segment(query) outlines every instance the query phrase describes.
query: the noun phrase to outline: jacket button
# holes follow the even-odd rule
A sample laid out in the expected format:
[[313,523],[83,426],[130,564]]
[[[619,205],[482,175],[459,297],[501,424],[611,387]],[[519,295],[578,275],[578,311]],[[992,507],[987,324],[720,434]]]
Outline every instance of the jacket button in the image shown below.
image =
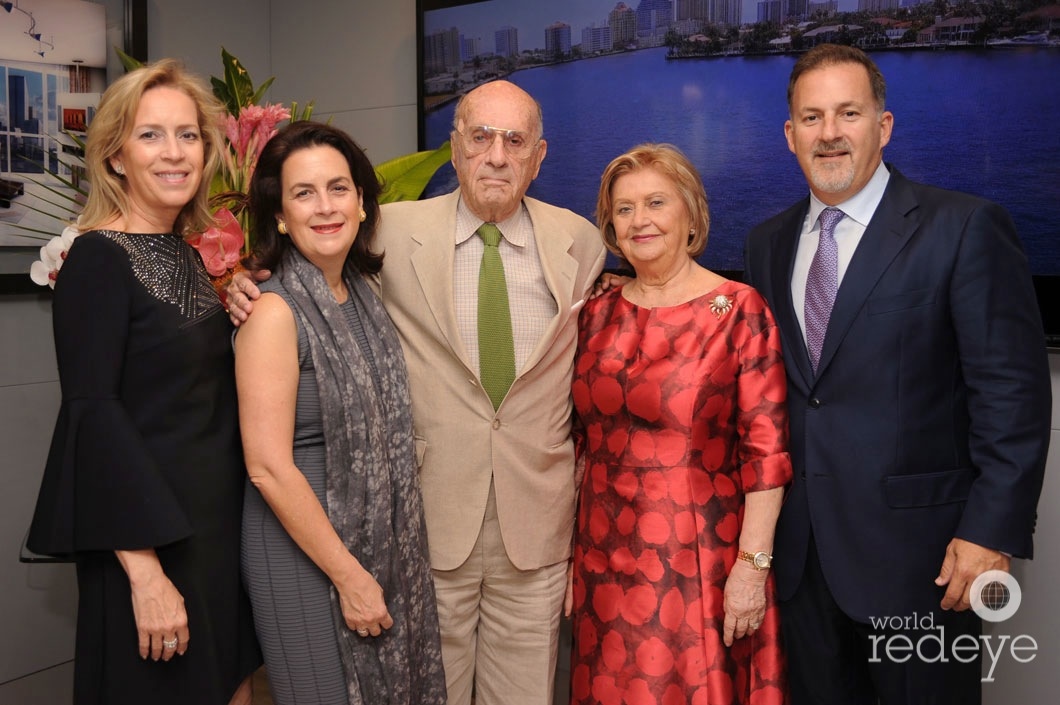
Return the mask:
[[498,419],[494,419],[492,423],[492,426],[493,430],[497,430],[501,427],[501,423]]
[[817,398],[811,398],[808,402],[809,407],[812,409],[818,409],[823,403]]

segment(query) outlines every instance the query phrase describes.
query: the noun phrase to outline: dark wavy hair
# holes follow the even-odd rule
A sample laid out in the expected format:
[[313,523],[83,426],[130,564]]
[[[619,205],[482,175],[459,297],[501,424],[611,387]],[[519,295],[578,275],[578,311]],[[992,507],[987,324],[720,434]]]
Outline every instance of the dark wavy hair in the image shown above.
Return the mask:
[[296,121],[282,128],[266,145],[261,154],[250,184],[249,201],[254,245],[251,253],[243,262],[250,269],[267,269],[275,271],[288,249],[293,246],[290,238],[279,233],[275,216],[282,211],[282,168],[287,159],[297,151],[317,146],[329,146],[341,153],[347,161],[354,184],[360,190],[366,218],[360,225],[357,236],[347,256],[345,268],[365,274],[376,274],[382,266],[384,254],[371,251],[380,218],[379,198],[381,186],[372,165],[362,150],[349,135],[339,129],[323,123],[308,121]]
[[874,97],[877,104],[877,110],[881,113],[885,110],[886,94],[886,82],[876,63],[862,50],[851,46],[832,44],[822,44],[815,47],[801,56],[795,64],[789,77],[787,92],[787,101],[790,114],[796,83],[802,75],[810,71],[830,66],[844,64],[855,64],[863,66],[867,72]]

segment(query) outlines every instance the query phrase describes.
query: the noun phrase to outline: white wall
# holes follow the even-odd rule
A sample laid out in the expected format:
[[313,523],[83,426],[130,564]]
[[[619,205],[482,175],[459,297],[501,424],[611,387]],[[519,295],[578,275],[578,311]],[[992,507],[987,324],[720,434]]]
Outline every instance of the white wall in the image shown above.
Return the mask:
[[269,63],[271,36],[270,29],[269,2],[265,0],[183,0],[176,2],[155,0],[148,2],[147,18],[149,59],[180,58],[191,69],[204,77],[215,76],[223,79],[222,47],[241,61],[257,86],[271,75]]
[[[353,0],[304,0],[297,2],[258,0],[188,0],[149,3],[149,57],[179,56],[202,75],[221,75],[220,50],[222,44],[244,63],[257,84],[275,74],[270,99],[281,102],[316,100],[318,115],[349,131],[377,162],[416,149],[415,0]],[[69,702],[69,696],[55,696],[54,683],[68,689],[73,643],[76,590],[70,566],[20,564],[16,558],[29,522],[59,400],[59,392],[52,345],[49,297],[43,296],[0,296],[0,507],[0,705],[30,705]],[[998,660],[993,683],[983,684],[986,705],[1009,705],[1016,702],[1050,702],[1056,664],[1060,661],[1060,612],[1052,607],[1053,588],[1060,583],[1060,398],[1060,353],[1050,356],[1053,394],[1052,445],[1036,535],[1037,559],[1015,564],[1014,571],[1023,588],[1023,605],[1016,617],[987,631],[995,636],[1026,634],[1036,639],[1040,653],[1029,663],[1017,663],[1007,652]],[[122,0],[106,0],[110,43],[121,44]]]
[[[998,658],[993,682],[983,682],[984,704],[989,705],[1011,705],[1015,703],[1040,703],[1055,702],[1056,669],[1060,661],[1060,610],[1056,609],[1055,591],[1060,582],[1060,351],[1055,351],[1049,356],[1053,402],[1050,449],[1042,495],[1038,505],[1038,517],[1035,534],[1035,558],[1031,561],[1014,561],[1012,572],[1022,588],[1022,603],[1016,614],[1005,622],[985,625],[984,634],[990,636],[995,650],[1009,637],[1004,651]],[[1017,652],[1022,659],[1033,658],[1026,664],[1013,657],[1010,647],[1011,640],[1023,634],[1020,645],[1028,645],[1027,636],[1037,644],[1037,652]],[[985,662],[991,659],[984,651]]]
[[414,151],[417,146],[415,0],[334,2],[319,0],[313,2],[272,2],[271,7],[273,34],[271,71],[276,77],[271,98],[280,102],[316,100],[316,115],[349,132],[366,151],[372,162],[378,162]]
[[326,120],[350,133],[365,149],[374,163],[416,150],[417,144],[415,0],[376,0],[277,2],[265,0],[189,0],[177,3],[151,2],[148,15],[150,59],[178,56],[202,76],[222,76],[220,46],[240,59],[257,85],[274,75],[268,100],[285,104],[315,102],[314,118]]
[[0,407],[0,546],[0,634],[8,635],[0,641],[0,704],[22,702],[7,698],[9,681],[72,659],[76,595],[75,577],[71,565],[28,565],[18,563],[19,552],[30,521],[60,397],[51,333],[50,296],[0,296]]

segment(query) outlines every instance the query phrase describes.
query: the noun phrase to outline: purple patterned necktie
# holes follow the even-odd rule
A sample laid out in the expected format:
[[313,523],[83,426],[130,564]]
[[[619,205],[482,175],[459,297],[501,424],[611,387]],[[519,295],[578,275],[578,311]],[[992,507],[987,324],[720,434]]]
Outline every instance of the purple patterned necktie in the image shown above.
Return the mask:
[[838,262],[837,244],[834,238],[835,227],[845,214],[837,208],[829,207],[821,212],[819,219],[821,225],[818,247],[809,269],[806,286],[804,311],[807,345],[813,371],[816,372],[831,312],[837,292]]

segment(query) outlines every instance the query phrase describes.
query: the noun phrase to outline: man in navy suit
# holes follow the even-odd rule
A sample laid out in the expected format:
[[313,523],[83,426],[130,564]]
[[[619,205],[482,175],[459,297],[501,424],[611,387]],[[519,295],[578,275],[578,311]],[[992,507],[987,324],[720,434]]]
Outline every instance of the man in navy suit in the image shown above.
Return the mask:
[[[774,558],[794,705],[980,703],[980,658],[953,645],[982,647],[979,618],[969,609],[971,582],[986,570],[1008,571],[1011,556],[1031,558],[1033,531],[1050,430],[1050,381],[1043,333],[1027,263],[1010,217],[1000,206],[972,196],[913,183],[881,159],[895,119],[885,108],[885,81],[871,58],[855,48],[824,44],[801,56],[790,76],[785,136],[809,183],[811,195],[753,230],[747,239],[746,279],[768,299],[781,331],[788,377],[794,482],[777,524]],[[834,299],[812,354],[805,328],[820,325],[821,275],[830,263]],[[838,207],[838,222],[824,234],[818,216],[828,207]]]

